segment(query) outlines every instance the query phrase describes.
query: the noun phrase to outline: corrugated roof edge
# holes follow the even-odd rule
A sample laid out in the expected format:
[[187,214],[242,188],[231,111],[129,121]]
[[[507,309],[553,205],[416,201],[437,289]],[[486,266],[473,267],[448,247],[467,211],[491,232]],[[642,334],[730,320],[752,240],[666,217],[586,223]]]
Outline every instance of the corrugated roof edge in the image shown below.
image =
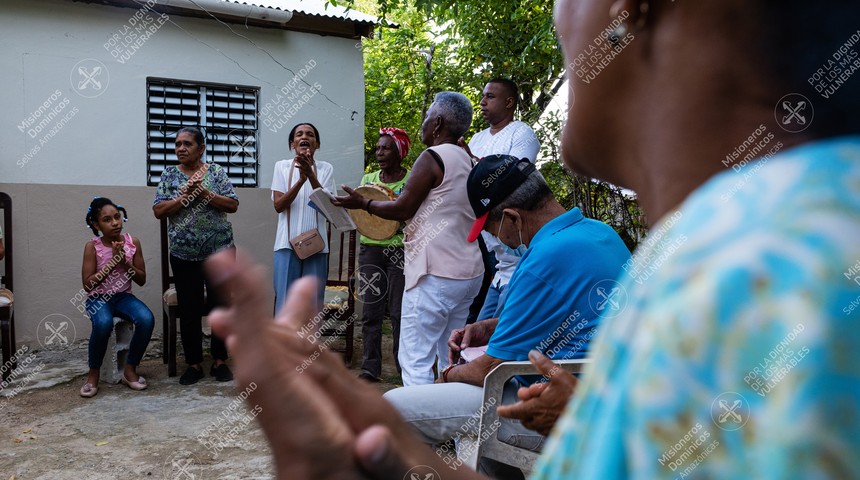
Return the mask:
[[[378,25],[382,24],[382,20],[378,17],[373,16],[353,9],[348,10],[342,6],[327,5],[321,0],[317,3],[322,7],[317,9],[307,8],[308,2],[300,0],[271,0],[267,1],[261,0],[254,1],[230,0],[221,0],[223,1],[236,4],[257,6],[276,10],[289,11],[315,17],[322,17],[353,21],[359,23]],[[392,23],[388,23],[387,26],[397,28],[399,25]]]

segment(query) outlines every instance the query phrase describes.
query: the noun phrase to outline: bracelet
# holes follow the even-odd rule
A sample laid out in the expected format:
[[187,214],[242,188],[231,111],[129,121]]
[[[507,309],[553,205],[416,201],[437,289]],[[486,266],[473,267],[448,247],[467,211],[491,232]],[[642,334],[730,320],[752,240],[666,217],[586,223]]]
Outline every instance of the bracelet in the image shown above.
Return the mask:
[[369,210],[371,204],[373,200],[372,199],[368,199],[367,204],[366,202],[365,210],[369,212],[367,213],[370,213]]
[[443,369],[441,373],[442,383],[448,383],[448,379],[447,377],[449,372],[457,365],[453,364],[452,364]]

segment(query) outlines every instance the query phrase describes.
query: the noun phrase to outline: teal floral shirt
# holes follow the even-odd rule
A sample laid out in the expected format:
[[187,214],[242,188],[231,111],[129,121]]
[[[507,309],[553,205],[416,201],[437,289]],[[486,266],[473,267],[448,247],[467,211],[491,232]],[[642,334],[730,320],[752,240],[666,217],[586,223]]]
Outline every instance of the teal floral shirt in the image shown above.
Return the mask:
[[615,299],[619,315],[604,319],[593,350],[594,361],[552,435],[532,478],[540,479],[771,478],[777,479],[860,478],[860,137],[849,137],[804,145],[717,175],[688,197],[679,210],[664,217],[626,267]]
[[[202,261],[215,252],[219,250],[233,245],[233,236],[232,225],[227,219],[227,214],[211,206],[207,198],[200,196],[192,200],[175,214],[169,217],[168,228],[168,241],[170,254],[184,260],[193,261]],[[175,166],[169,166],[163,173],[157,189],[154,204],[173,199],[179,196],[189,178]],[[231,183],[224,170],[218,164],[210,164],[202,179],[202,185],[208,190],[217,194],[238,200]]]

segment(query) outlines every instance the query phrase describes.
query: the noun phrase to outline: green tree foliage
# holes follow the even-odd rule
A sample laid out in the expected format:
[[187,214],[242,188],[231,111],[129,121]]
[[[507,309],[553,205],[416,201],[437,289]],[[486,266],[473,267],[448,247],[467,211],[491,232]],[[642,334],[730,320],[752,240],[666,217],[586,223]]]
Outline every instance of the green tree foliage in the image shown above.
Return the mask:
[[[554,194],[566,208],[580,207],[586,216],[604,221],[616,229],[632,250],[645,233],[644,219],[633,196],[616,186],[570,173],[562,164],[559,146],[563,121],[559,114],[546,112],[549,103],[563,85],[565,71],[552,20],[553,0],[484,1],[470,0],[347,0],[339,2],[380,16],[398,27],[379,26],[373,39],[364,39],[362,45],[365,63],[366,106],[365,125],[366,169],[376,169],[374,152],[380,126],[401,127],[409,133],[413,146],[405,162],[409,166],[423,149],[419,132],[425,114],[436,92],[444,90],[460,91],[468,96],[477,108],[485,82],[500,76],[512,79],[520,88],[518,112],[520,118],[534,127],[542,146],[540,168]],[[488,127],[480,114],[475,114],[472,133]]]
[[471,90],[469,69],[458,62],[454,53],[459,43],[455,38],[445,35],[432,22],[428,22],[424,13],[410,6],[402,9],[388,13],[388,19],[398,24],[400,28],[380,28],[375,38],[364,40],[362,44],[365,62],[365,90],[366,100],[365,129],[366,165],[371,166],[376,164],[373,155],[380,127],[396,127],[404,129],[410,136],[413,145],[405,163],[411,165],[423,148],[420,137],[420,126],[436,92],[445,90],[458,91]]
[[572,173],[565,167],[561,158],[560,143],[563,120],[558,112],[553,112],[542,117],[535,131],[541,144],[541,160],[539,169],[546,180],[550,189],[561,204],[568,210],[578,206],[585,216],[603,221],[614,228],[631,251],[647,233],[647,229],[644,216],[634,196],[629,192],[609,183]]
[[[378,27],[375,38],[364,40],[366,95],[366,142],[368,161],[372,162],[371,151],[377,140],[380,123],[400,122],[400,127],[417,136],[421,121],[435,93],[442,90],[455,90],[466,94],[477,107],[485,83],[496,76],[511,78],[520,88],[519,109],[521,120],[534,125],[563,83],[564,68],[552,21],[552,0],[528,0],[516,2],[492,2],[437,0],[396,0],[374,4],[372,0],[360,1],[355,5],[351,0],[342,3],[384,16],[386,22],[397,24],[399,28]],[[480,115],[475,115],[472,132],[481,130],[487,126]]]

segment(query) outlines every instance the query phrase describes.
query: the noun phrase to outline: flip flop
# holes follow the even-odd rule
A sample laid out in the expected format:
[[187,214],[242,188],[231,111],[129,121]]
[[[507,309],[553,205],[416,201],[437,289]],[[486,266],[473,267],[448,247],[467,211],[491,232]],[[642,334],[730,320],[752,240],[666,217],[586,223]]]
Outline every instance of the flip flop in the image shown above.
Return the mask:
[[89,383],[86,383],[81,387],[80,392],[80,396],[86,398],[90,398],[95,396],[98,392],[98,388]]
[[147,388],[148,386],[144,377],[140,375],[138,381],[128,381],[123,374],[121,379],[121,383],[127,385],[130,389],[139,391]]

